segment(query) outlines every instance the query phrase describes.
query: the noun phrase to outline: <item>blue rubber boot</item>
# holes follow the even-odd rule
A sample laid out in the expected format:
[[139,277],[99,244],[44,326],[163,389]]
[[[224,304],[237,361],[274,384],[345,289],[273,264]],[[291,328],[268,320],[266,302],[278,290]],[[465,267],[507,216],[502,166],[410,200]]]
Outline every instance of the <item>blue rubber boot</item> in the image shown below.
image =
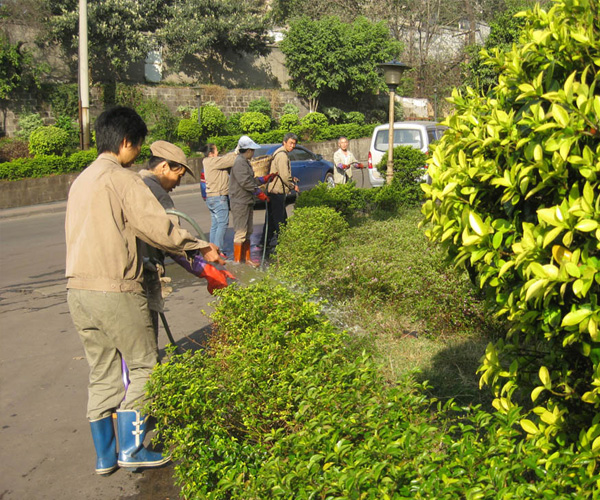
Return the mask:
[[96,474],[103,475],[109,474],[115,470],[118,466],[117,460],[116,439],[111,415],[95,421],[90,421],[91,432],[97,456],[96,465]]
[[146,429],[147,418],[142,416],[138,410],[117,410],[117,424],[119,444],[118,465],[123,468],[130,471],[134,471],[140,468],[158,467],[169,462],[171,460],[169,456],[164,456],[160,453],[147,450],[143,445]]

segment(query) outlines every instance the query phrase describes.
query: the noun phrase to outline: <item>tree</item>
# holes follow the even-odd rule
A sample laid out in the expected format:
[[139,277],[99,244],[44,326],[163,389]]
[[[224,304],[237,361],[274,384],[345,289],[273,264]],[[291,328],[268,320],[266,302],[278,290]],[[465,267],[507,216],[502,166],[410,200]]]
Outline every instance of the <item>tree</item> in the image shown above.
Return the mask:
[[[126,72],[133,62],[143,61],[154,42],[148,32],[155,27],[156,17],[148,14],[157,13],[156,0],[96,0],[88,3],[88,31],[90,67],[94,81],[123,81]],[[49,33],[47,42],[59,44],[73,70],[76,71],[79,39],[78,34],[79,18],[78,0],[43,0],[48,13],[44,20]]]
[[384,88],[382,78],[376,71],[378,63],[388,60],[398,55],[401,46],[391,38],[385,23],[373,23],[364,18],[358,18],[352,23],[344,23],[338,17],[330,16],[317,21],[313,21],[305,17],[292,21],[289,29],[280,47],[286,58],[286,66],[291,78],[289,86],[300,95],[308,100],[310,111],[316,112],[321,94],[330,91],[345,93],[350,99],[356,99],[363,94],[373,94]]
[[600,17],[597,0],[555,1],[547,13],[539,5],[525,15],[527,23],[519,43],[508,51],[496,50],[482,57],[499,74],[498,83],[485,93],[468,88],[451,96],[456,112],[445,121],[449,128],[433,153],[429,168],[433,185],[423,187],[428,198],[422,210],[431,224],[427,234],[446,247],[457,265],[466,264],[476,282],[490,296],[490,312],[506,318],[510,328],[506,336],[488,347],[480,368],[481,383],[493,387],[495,408],[507,414],[518,404],[532,405],[530,416],[520,424],[542,450],[551,453],[554,448],[578,440],[580,451],[591,457],[588,472],[597,474],[597,461],[600,454],[600,132],[600,61]]
[[[223,64],[225,53],[264,55],[268,53],[268,43],[270,39],[267,32],[268,25],[261,0],[249,0],[242,2],[234,0],[187,0],[185,1],[175,1],[165,9],[166,18],[164,23],[157,33],[157,40],[166,50],[165,56],[174,68],[180,69],[184,67],[186,74],[199,76],[206,73],[206,61]],[[209,72],[209,80],[212,84],[212,76]]]

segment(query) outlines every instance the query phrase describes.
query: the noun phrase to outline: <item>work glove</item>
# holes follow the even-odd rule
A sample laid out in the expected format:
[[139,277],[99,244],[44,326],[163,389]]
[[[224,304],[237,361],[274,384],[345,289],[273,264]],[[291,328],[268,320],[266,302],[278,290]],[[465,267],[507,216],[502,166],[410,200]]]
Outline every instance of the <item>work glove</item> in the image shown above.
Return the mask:
[[266,184],[270,182],[276,178],[277,176],[277,174],[273,173],[263,176],[259,177],[257,177],[257,181],[258,180],[260,184]]
[[255,195],[257,196],[259,200],[266,202],[270,202],[270,198],[264,193],[261,191],[260,191]]
[[204,260],[201,254],[197,254],[193,259],[191,263],[184,256],[176,255],[171,255],[174,261],[176,262],[189,272],[200,278],[205,278],[207,281],[207,289],[211,295],[215,291],[213,290],[226,287],[230,284],[228,280],[236,280],[235,276],[229,272],[223,269],[219,269]]
[[337,166],[338,169],[343,170],[347,169],[348,167],[348,166],[341,163],[338,163]]

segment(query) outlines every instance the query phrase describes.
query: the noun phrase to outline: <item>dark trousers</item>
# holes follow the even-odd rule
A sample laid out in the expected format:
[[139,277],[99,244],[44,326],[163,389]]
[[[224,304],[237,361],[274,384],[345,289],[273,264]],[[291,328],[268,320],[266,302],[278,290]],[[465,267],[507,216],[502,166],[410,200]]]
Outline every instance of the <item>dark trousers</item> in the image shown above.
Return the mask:
[[274,250],[277,244],[277,240],[281,225],[285,224],[287,219],[286,204],[286,194],[276,194],[270,193],[269,195],[270,201],[266,203],[265,227],[263,230],[263,236],[266,229],[266,255],[270,255]]

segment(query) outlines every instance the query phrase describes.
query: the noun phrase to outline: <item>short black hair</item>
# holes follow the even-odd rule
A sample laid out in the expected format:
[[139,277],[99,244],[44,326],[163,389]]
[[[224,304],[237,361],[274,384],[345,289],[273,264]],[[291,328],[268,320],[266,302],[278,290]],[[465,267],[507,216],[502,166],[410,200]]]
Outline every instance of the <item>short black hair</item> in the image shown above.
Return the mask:
[[289,132],[285,134],[283,140],[284,143],[291,139],[295,140],[297,143],[298,139],[298,138],[296,134],[292,132]]
[[117,155],[124,139],[134,145],[138,145],[143,142],[148,132],[146,124],[137,112],[130,108],[122,106],[118,106],[106,110],[98,117],[94,125],[96,133],[96,143],[98,153],[112,152]]
[[214,143],[207,143],[204,148],[203,150],[203,154],[206,156],[213,152],[213,151],[216,146]]
[[[178,162],[168,160],[164,158],[156,156],[151,156],[149,160],[148,159],[148,164],[146,168],[148,170],[153,170],[159,165],[164,162],[166,162],[171,170],[177,170],[175,169],[186,168]],[[186,171],[187,173],[187,168]]]

